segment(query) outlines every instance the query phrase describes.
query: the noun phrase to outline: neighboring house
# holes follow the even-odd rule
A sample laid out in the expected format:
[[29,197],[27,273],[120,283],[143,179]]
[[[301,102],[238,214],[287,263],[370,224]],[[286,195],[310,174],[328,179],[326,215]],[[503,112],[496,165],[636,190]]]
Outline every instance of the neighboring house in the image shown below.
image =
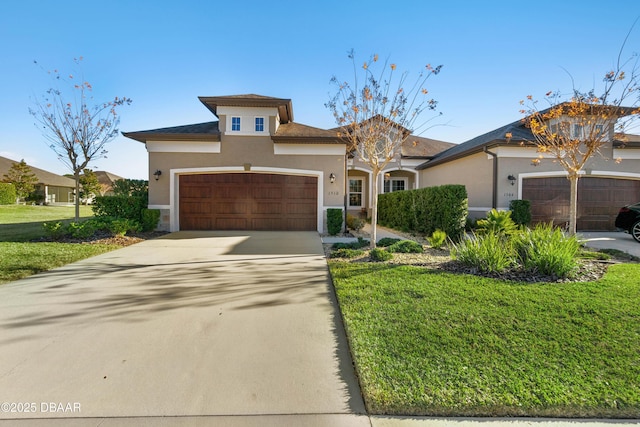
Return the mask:
[[322,233],[325,228],[326,209],[343,206],[342,191],[345,145],[334,132],[308,126],[294,122],[291,100],[255,95],[239,95],[198,98],[219,120],[204,123],[125,133],[126,137],[145,143],[149,157],[149,207],[161,210],[160,229],[181,230],[241,229],[248,230],[316,230]]
[[[29,165],[29,166],[38,179],[35,192],[43,196],[44,203],[51,204],[59,203],[62,204],[75,203],[74,193],[75,195],[75,180],[43,170]],[[13,163],[19,163],[19,161],[12,160],[4,157],[0,157],[0,177],[7,174]]]
[[[569,182],[563,168],[547,156],[538,163],[533,160],[539,157],[535,147],[526,141],[534,141],[534,137],[521,121],[516,121],[441,152],[430,160],[417,167],[420,172],[421,186],[430,186],[446,184],[462,184],[466,186],[469,197],[469,217],[483,217],[491,208],[508,209],[511,199],[526,199],[531,201],[534,221],[553,222],[557,225],[565,225],[569,219]],[[610,129],[608,143],[587,162],[578,183],[578,204],[577,227],[578,231],[597,230],[614,230],[614,219],[621,206],[640,201],[640,136],[630,136],[623,144]],[[505,139],[508,132],[512,135],[510,142]]]
[[109,196],[113,195],[113,184],[115,181],[125,179],[110,172],[104,171],[94,171],[100,185],[100,192],[99,196]]

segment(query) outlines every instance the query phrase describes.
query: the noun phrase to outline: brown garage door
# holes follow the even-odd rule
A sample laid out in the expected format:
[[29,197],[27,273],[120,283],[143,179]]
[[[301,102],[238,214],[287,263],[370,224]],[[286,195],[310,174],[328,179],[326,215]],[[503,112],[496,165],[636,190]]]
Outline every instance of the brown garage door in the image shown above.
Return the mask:
[[182,175],[179,181],[180,230],[317,230],[317,177],[246,173]]
[[[598,231],[615,230],[614,221],[620,207],[640,200],[640,180],[635,180],[589,177],[583,177],[578,180],[578,200],[577,229],[581,231]],[[552,221],[557,225],[565,225],[569,220],[569,198],[570,190],[569,181],[563,177],[555,177],[553,178],[529,178],[523,180],[522,198],[531,201],[533,222],[547,222]]]

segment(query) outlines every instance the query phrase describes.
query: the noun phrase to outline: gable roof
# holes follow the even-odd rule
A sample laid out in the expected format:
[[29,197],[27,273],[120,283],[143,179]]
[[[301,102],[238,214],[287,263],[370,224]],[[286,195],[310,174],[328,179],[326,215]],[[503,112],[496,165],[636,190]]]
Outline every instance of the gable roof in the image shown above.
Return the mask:
[[417,136],[409,135],[402,145],[401,152],[402,157],[409,158],[430,158],[456,145],[455,144],[439,140]]
[[[28,165],[33,173],[35,174],[38,179],[38,183],[41,184],[52,186],[75,188],[75,182],[73,179],[59,175]],[[7,174],[13,163],[20,163],[20,161],[12,160],[4,157],[0,157],[0,180],[3,180],[5,174]]]
[[454,146],[438,154],[432,159],[418,166],[416,169],[421,170],[462,157],[482,151],[490,146],[507,143],[506,134],[512,133],[511,141],[518,141],[523,142],[533,140],[533,136],[529,129],[525,127],[522,121],[518,120],[509,124],[481,135],[465,142]]
[[126,137],[145,143],[150,140],[165,140],[188,141],[192,140],[205,141],[220,141],[219,121],[201,123],[155,129],[142,131],[128,132],[121,133]]
[[287,99],[271,97],[253,94],[246,94],[242,95],[220,96],[207,96],[199,97],[199,100],[218,118],[217,110],[218,106],[254,107],[273,107],[278,108],[281,123],[293,122],[293,111],[291,99]]
[[109,172],[105,171],[94,171],[94,175],[95,174],[98,181],[101,185],[112,186],[113,183],[118,180],[124,179],[124,178]]

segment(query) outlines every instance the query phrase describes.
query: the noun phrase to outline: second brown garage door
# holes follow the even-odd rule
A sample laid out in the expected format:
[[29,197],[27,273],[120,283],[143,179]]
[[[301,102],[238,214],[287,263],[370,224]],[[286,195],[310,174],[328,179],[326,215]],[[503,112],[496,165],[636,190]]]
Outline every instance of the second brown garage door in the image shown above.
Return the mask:
[[[578,182],[578,198],[577,231],[610,231],[615,230],[614,222],[620,207],[640,200],[640,180],[619,179],[594,177],[581,177]],[[569,209],[570,187],[568,179],[561,177],[552,177],[548,178],[528,178],[523,180],[522,198],[531,201],[532,215],[533,222],[548,222],[552,221],[557,225],[564,226],[569,220]]]
[[181,230],[284,230],[297,231],[308,230],[312,231],[317,229],[317,177],[270,174],[244,173],[184,175],[179,177],[179,210]]

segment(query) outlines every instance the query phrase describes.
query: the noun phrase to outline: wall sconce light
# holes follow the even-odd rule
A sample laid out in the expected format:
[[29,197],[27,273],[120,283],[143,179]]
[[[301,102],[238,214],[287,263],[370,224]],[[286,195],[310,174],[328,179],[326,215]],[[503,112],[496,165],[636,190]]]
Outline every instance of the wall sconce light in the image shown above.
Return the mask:
[[516,179],[517,179],[514,175],[510,174],[511,175],[508,175],[507,179],[509,180],[511,185],[514,186],[515,184]]
[[329,176],[330,183],[334,183],[336,179],[336,175],[333,173],[332,172]]
[[157,182],[162,174],[161,170],[157,169],[159,170],[156,170],[153,174],[155,178],[155,179]]

